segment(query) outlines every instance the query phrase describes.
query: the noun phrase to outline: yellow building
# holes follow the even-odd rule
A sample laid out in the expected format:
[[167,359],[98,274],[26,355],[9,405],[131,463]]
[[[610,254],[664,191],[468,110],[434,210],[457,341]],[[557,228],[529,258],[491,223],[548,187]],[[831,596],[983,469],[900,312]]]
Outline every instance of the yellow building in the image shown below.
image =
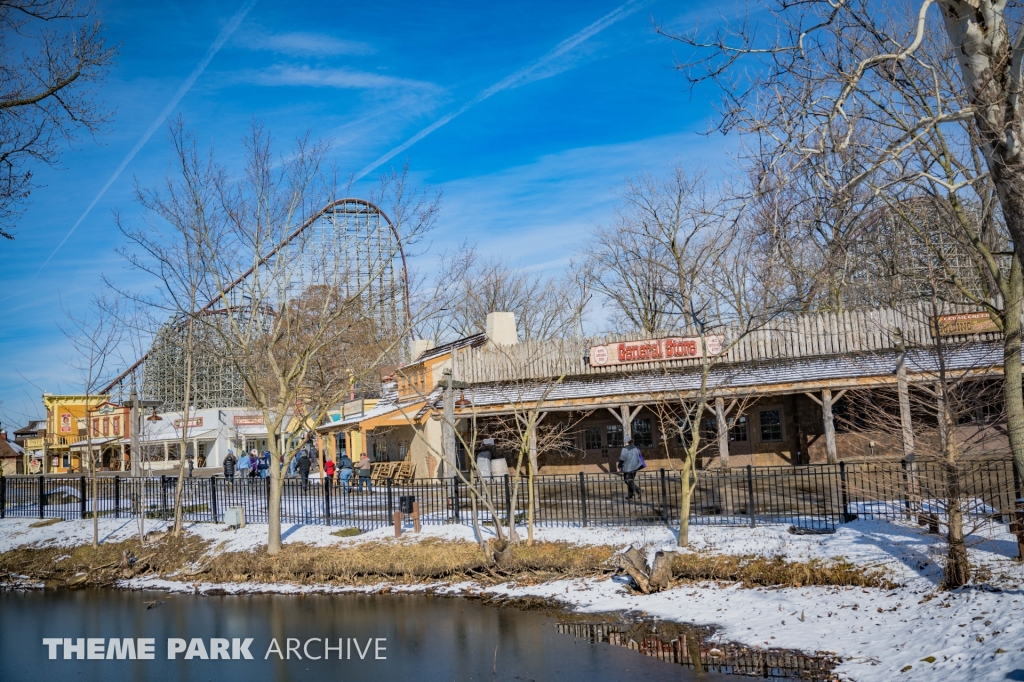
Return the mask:
[[[78,445],[88,439],[89,418],[98,418],[99,410],[106,406],[111,406],[109,395],[63,395],[43,394],[43,403],[46,410],[46,424],[42,460],[45,473],[83,472],[83,445]],[[127,429],[127,420],[119,416],[117,440]],[[100,426],[93,441],[114,439],[108,428],[108,435],[104,437]]]
[[[445,371],[451,371],[453,354],[464,349],[481,347],[487,344],[508,345],[517,343],[514,319],[511,313],[490,313],[487,322],[487,331],[436,347],[428,340],[413,341],[412,362],[400,368],[384,382],[383,398],[350,401],[329,416],[330,421],[317,429],[324,446],[335,459],[344,451],[356,462],[365,452],[376,462],[408,462],[414,466],[414,476],[418,478],[434,478],[442,475],[441,458],[442,429],[441,416],[437,407],[442,391],[442,381]],[[456,438],[456,458],[463,459],[462,439]],[[468,426],[468,420],[462,420],[462,426]]]

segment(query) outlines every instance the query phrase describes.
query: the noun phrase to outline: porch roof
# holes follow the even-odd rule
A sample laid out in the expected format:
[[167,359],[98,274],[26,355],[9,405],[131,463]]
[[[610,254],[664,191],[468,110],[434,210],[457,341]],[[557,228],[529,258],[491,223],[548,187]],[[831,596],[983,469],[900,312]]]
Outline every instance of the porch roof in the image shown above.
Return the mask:
[[[650,371],[567,378],[556,386],[544,380],[475,384],[464,391],[476,411],[496,413],[541,401],[552,409],[586,409],[607,404],[652,402],[670,396],[686,397],[698,394],[701,388],[701,376],[698,368],[681,370]],[[895,383],[898,353],[894,351],[781,360],[772,362],[722,364],[712,368],[708,378],[709,390],[716,395],[779,394]],[[1002,373],[1002,344],[987,342],[949,349],[945,354],[947,372]],[[933,349],[918,348],[906,351],[906,364],[909,382],[932,380],[939,369],[939,357]],[[465,417],[471,410],[456,410]]]

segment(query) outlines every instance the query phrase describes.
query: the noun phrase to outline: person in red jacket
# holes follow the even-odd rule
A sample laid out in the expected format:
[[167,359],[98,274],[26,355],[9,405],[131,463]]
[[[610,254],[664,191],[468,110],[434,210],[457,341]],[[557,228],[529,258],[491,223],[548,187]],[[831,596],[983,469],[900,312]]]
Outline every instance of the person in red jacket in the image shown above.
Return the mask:
[[335,464],[333,459],[328,458],[324,465],[324,472],[327,479],[331,479],[333,480],[335,472]]

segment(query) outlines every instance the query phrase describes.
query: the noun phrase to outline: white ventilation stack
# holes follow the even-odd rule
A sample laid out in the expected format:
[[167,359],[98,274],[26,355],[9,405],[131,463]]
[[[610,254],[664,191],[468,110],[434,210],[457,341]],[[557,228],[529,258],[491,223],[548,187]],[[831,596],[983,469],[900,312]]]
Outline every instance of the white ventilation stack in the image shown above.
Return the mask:
[[507,346],[515,345],[519,342],[516,327],[514,313],[510,312],[492,312],[487,314],[486,323],[486,334],[488,341],[496,345]]
[[410,360],[414,362],[425,352],[435,347],[435,341],[432,339],[413,339],[410,344]]

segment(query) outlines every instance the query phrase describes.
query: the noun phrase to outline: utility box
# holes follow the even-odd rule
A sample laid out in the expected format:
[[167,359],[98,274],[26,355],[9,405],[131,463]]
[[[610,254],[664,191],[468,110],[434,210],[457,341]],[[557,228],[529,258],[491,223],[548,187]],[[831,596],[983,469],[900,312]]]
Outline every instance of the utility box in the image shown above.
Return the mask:
[[246,526],[244,509],[241,507],[230,507],[225,511],[224,518],[225,524],[230,527],[241,528]]
[[401,513],[406,514],[413,514],[413,505],[415,501],[415,496],[399,496],[399,508]]

